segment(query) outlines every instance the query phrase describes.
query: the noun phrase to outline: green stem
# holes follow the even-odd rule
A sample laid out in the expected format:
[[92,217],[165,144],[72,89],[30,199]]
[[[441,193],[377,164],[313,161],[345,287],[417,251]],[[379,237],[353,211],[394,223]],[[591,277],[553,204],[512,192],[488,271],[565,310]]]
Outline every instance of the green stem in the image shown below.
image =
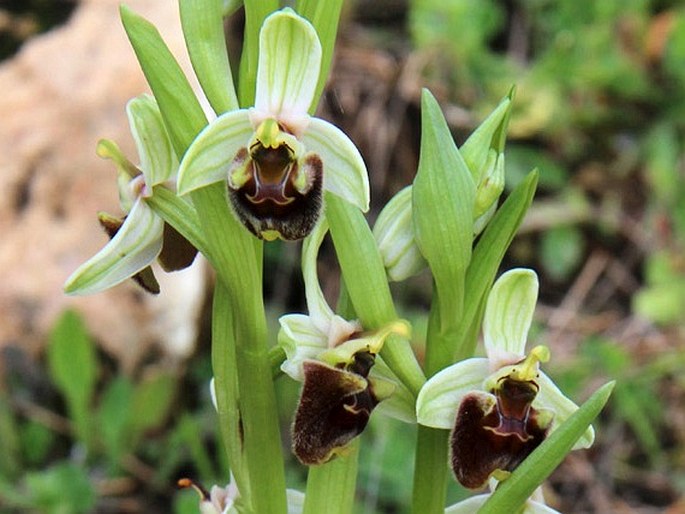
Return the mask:
[[309,469],[303,514],[319,514],[324,512],[328,514],[349,514],[353,512],[359,450],[359,438],[357,438],[348,445],[344,456],[339,456],[333,460],[323,465],[310,467]]
[[233,314],[228,291],[221,281],[217,281],[214,292],[212,315],[212,364],[220,430],[227,451],[232,472],[239,490],[243,495],[250,496],[250,485],[247,474],[247,465],[242,453],[242,445],[240,435],[240,424],[239,399],[233,326]]
[[[257,514],[286,513],[285,481],[275,394],[267,342],[267,328],[262,293],[262,243],[248,233],[237,221],[228,209],[222,183],[192,192],[193,201],[202,225],[206,242],[212,249],[213,264],[226,291],[221,293],[229,305],[222,308],[231,310],[234,349],[229,338],[215,341],[214,351],[220,364],[223,357],[228,361],[214,370],[218,384],[230,387],[229,381],[237,377],[238,405],[243,457],[246,463],[250,495],[240,492],[247,504],[248,511]],[[235,353],[235,361],[230,360],[231,351]]]
[[[417,435],[417,444],[415,458],[414,487],[413,491],[412,512],[416,514],[440,514],[444,512],[447,484],[448,437],[449,432],[445,430],[432,428],[419,425]],[[425,373],[428,378],[452,363],[452,354],[454,331],[449,329],[455,324],[443,321],[440,312],[438,299],[434,298],[432,303],[426,340]]]

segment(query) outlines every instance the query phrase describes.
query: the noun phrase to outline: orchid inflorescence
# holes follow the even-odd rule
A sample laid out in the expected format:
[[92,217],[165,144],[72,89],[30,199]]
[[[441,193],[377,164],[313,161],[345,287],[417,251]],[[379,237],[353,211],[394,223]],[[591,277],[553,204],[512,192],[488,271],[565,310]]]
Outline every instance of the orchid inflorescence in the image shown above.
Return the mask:
[[[588,448],[595,437],[590,423],[608,397],[610,386],[578,409],[539,367],[550,359],[550,350],[541,344],[525,352],[538,292],[537,274],[529,269],[513,269],[495,279],[503,256],[532,200],[538,175],[533,171],[499,204],[504,187],[504,146],[513,90],[458,149],[437,103],[428,91],[423,92],[421,154],[416,179],[386,204],[372,230],[362,214],[369,209],[369,179],[362,156],[352,141],[336,126],[312,115],[329,68],[340,1],[324,13],[305,1],[299,13],[289,8],[266,13],[257,2],[245,2],[247,22],[238,94],[234,91],[230,69],[219,69],[216,63],[229,65],[223,35],[221,0],[180,0],[184,31],[193,66],[217,117],[208,122],[188,82],[153,26],[124,7],[123,22],[154,94],[133,99],[127,110],[141,165],[133,165],[110,140],[99,143],[98,154],[115,162],[123,217],[101,214],[99,218],[112,240],[68,279],[65,289],[73,295],[99,292],[132,277],[151,292],[159,292],[151,267],[157,259],[167,272],[190,265],[199,249],[218,273],[213,314],[214,376],[212,391],[232,472],[229,486],[204,490],[195,480],[183,479],[178,484],[198,490],[202,513],[351,512],[354,489],[356,466],[357,439],[375,412],[419,426],[414,484],[414,510],[423,514],[472,512],[504,500],[511,512],[555,512],[541,498],[540,483],[572,448]],[[274,239],[303,240],[301,260],[308,314],[281,315],[276,349],[269,352],[261,286],[261,245]],[[285,488],[270,356],[280,355],[278,371],[303,384],[291,428],[292,451],[301,463],[311,467],[306,494]],[[429,268],[435,287],[422,366],[411,346],[412,326],[397,316],[388,282],[404,280]],[[340,263],[343,309],[337,313],[325,299],[317,274],[318,251],[329,230]],[[455,477],[465,488],[491,490],[444,509],[447,461]],[[548,449],[539,479],[517,475],[543,445]],[[474,357],[481,324],[486,357]]]

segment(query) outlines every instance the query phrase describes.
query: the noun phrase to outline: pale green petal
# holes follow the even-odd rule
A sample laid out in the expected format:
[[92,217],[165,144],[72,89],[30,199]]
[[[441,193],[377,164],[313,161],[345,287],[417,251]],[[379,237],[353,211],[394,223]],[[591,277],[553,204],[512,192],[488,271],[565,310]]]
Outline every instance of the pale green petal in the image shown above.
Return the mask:
[[229,167],[240,148],[246,147],[254,131],[247,110],[238,110],[226,113],[211,122],[195,139],[182,159],[179,171],[177,187],[179,194],[185,194],[194,190],[226,179]]
[[365,212],[368,210],[370,196],[368,174],[366,167],[359,151],[352,141],[339,129],[326,121],[316,118],[312,118],[308,127],[300,139],[308,151],[313,151],[321,157],[324,167],[324,187],[338,196],[346,200]]
[[436,428],[450,429],[453,427],[458,408],[464,396],[468,393],[474,391],[482,391],[483,382],[489,374],[488,359],[482,358],[470,358],[447,367],[429,379],[422,388],[417,398],[416,409],[417,420],[419,424]]
[[312,102],[319,75],[321,63],[321,47],[315,28],[307,21],[288,8],[273,14],[266,18],[260,33],[260,46],[255,99],[255,109],[262,114],[269,114],[281,120],[306,116],[308,108]]
[[127,105],[127,113],[132,134],[138,151],[140,162],[140,167],[145,177],[146,185],[151,188],[172,178],[178,170],[178,160],[170,140],[158,107],[153,97],[148,95],[142,95],[129,101]]
[[407,186],[395,195],[384,207],[378,217],[373,229],[373,233],[378,245],[389,279],[395,281],[400,281],[416,274],[426,268],[427,264],[416,243],[414,236],[412,209],[412,186]]
[[485,502],[490,496],[489,492],[488,494],[482,494],[470,497],[445,509],[445,514],[474,514]]
[[317,270],[317,259],[320,246],[328,230],[328,224],[323,216],[310,233],[304,240],[302,250],[302,270],[305,287],[306,304],[311,317],[314,319],[314,323],[323,331],[327,330],[326,328],[334,314],[327,302],[320,287]]
[[[568,419],[569,416],[578,409],[577,405],[563,394],[550,378],[545,373],[541,372],[536,380],[541,389],[533,403],[535,408],[548,410],[554,413],[552,428],[553,430]],[[589,448],[594,441],[594,430],[592,426],[589,426],[585,433],[574,445],[573,449]]]
[[287,514],[302,514],[303,512],[305,497],[305,493],[292,489],[286,489],[287,505]]
[[281,327],[278,334],[278,344],[284,349],[287,359],[283,362],[281,369],[295,380],[303,380],[302,363],[304,359],[315,359],[327,346],[328,339],[326,334],[321,332],[315,325],[310,317],[302,314],[290,314],[280,317],[279,322]]
[[538,283],[537,276],[533,270],[518,268],[504,273],[495,283],[489,295],[483,323],[484,343],[489,359],[504,359],[508,356],[517,356],[521,358],[524,356],[527,337],[535,308],[538,292]]
[[152,263],[160,253],[162,246],[163,222],[142,199],[134,203],[132,210],[122,226],[114,237],[102,250],[81,266],[70,276],[65,284],[65,293],[75,295],[84,295],[99,292],[114,286],[134,275]]
[[376,407],[375,411],[406,423],[416,423],[416,413],[414,397],[407,387],[399,380],[385,363],[379,355],[375,363],[370,372],[370,377],[375,378],[379,377],[386,380],[394,383],[396,387],[392,395],[388,398],[384,400]]

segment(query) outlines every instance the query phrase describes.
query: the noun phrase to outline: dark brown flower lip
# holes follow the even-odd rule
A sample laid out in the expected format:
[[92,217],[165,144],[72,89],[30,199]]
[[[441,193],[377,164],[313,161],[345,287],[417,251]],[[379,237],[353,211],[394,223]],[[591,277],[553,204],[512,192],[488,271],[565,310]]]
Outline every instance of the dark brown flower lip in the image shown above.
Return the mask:
[[475,391],[466,395],[460,405],[450,439],[451,459],[451,466],[457,480],[466,487],[476,489],[483,487],[492,473],[498,470],[512,471],[545,439],[550,423],[539,420],[538,411],[531,405],[539,389],[536,383],[511,380],[505,378],[493,393]]
[[[300,163],[290,164],[291,168],[283,183],[263,185],[254,180],[254,174],[239,188],[228,186],[228,197],[234,214],[248,230],[258,237],[264,239],[266,234],[274,233],[284,240],[299,240],[308,235],[314,227],[321,214],[323,203],[323,163],[316,154],[307,154]],[[309,173],[311,185],[305,193],[299,192],[293,185],[293,173]]]
[[374,362],[375,356],[369,352],[358,352],[351,363],[342,369],[318,361],[308,360],[303,363],[304,381],[298,407],[292,427],[292,445],[294,454],[304,465],[315,465],[325,463],[331,459],[365,429],[373,410],[379,402],[374,392],[372,383],[366,379]]

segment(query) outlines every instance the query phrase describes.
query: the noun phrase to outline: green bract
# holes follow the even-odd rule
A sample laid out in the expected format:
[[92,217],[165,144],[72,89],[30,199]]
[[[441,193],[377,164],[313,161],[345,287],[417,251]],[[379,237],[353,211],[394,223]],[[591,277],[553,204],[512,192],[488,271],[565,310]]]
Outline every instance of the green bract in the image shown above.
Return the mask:
[[159,256],[163,246],[164,221],[154,213],[146,200],[152,196],[154,185],[170,184],[179,166],[155,100],[149,96],[142,96],[129,101],[127,111],[130,126],[140,159],[140,169],[129,162],[112,141],[101,141],[98,147],[98,154],[102,157],[112,159],[117,167],[120,201],[121,206],[126,215],[123,220],[102,214],[101,221],[113,234],[111,241],[99,252],[75,271],[66,281],[65,291],[70,294],[90,294],[105,290],[137,274],[146,268]]
[[[357,148],[343,132],[328,122],[310,116],[307,112],[314,97],[321,66],[321,47],[315,31],[311,24],[287,8],[266,18],[260,34],[260,47],[254,108],[231,111],[220,116],[206,127],[190,146],[181,164],[178,182],[179,193],[184,194],[213,183],[228,179],[229,192],[240,192],[241,199],[231,199],[234,211],[248,228],[265,239],[285,236],[278,223],[279,218],[290,216],[289,211],[299,202],[309,206],[315,198],[319,205],[311,208],[299,237],[308,234],[319,215],[321,199],[321,179],[325,188],[365,211],[369,204],[369,186],[366,168]],[[244,215],[245,204],[253,211],[249,216]],[[259,220],[247,220],[253,213]],[[287,239],[298,238],[284,234]]]

